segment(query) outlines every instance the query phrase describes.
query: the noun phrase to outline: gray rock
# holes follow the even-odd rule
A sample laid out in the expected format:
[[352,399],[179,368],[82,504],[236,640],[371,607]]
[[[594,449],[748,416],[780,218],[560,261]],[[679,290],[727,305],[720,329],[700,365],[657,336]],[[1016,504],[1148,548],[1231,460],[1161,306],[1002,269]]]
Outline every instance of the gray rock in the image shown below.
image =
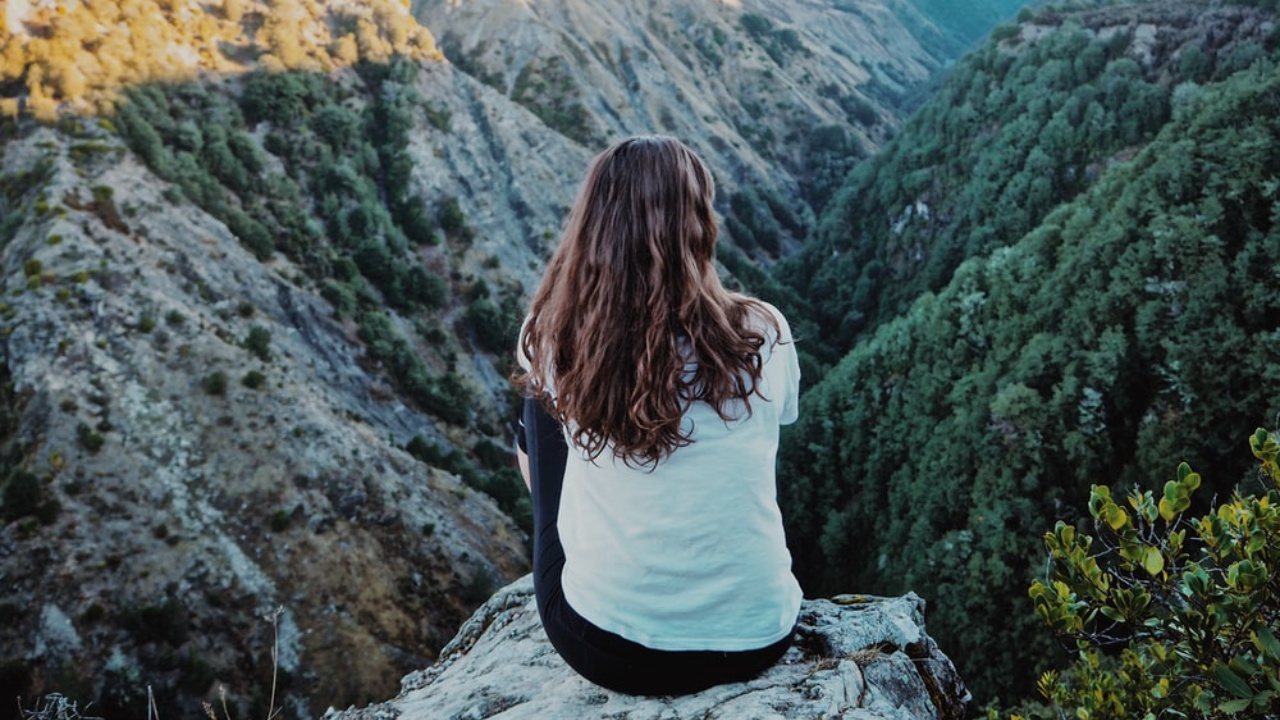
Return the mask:
[[912,593],[896,598],[845,595],[828,600],[806,600],[800,613],[796,642],[779,663],[752,681],[714,687],[696,694],[677,697],[634,697],[602,689],[577,675],[558,657],[542,630],[535,605],[531,575],[497,592],[460,629],[432,667],[405,676],[399,696],[381,705],[325,713],[325,720],[451,720],[588,718],[640,720],[678,720],[686,718],[780,719],[797,720],[841,717],[851,720],[960,720],[970,696],[950,661],[924,632],[924,601]]

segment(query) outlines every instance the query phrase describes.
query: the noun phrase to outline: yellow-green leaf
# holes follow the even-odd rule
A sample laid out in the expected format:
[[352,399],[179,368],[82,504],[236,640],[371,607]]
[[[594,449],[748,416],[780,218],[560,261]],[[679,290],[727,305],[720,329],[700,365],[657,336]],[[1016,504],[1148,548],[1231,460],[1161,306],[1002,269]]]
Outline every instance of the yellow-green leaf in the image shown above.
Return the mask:
[[1118,530],[1128,522],[1128,514],[1121,508],[1117,505],[1111,504],[1105,508],[1106,517],[1105,520],[1112,530]]
[[1147,572],[1153,576],[1159,575],[1163,571],[1164,565],[1164,560],[1163,556],[1157,548],[1149,546],[1143,549],[1143,565]]

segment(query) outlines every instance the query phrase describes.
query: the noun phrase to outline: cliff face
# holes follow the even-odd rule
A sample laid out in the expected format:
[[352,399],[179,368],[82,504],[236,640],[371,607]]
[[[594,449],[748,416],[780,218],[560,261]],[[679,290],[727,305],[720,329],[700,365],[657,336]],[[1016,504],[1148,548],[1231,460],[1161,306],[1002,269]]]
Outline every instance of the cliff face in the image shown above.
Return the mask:
[[961,720],[969,694],[950,661],[924,631],[924,601],[912,594],[895,598],[841,596],[828,600],[806,600],[800,613],[795,644],[779,663],[751,681],[715,687],[690,696],[653,698],[622,695],[593,686],[563,663],[548,642],[538,619],[531,578],[527,576],[497,593],[466,622],[432,667],[404,677],[400,695],[388,702],[360,709],[326,713],[325,720],[433,720],[437,718],[502,718],[508,720],[559,718],[625,718],[643,720],[719,717],[747,720],[770,718],[797,720],[844,717],[866,720]]
[[[352,333],[288,259],[260,262],[219,222],[195,206],[165,199],[168,186],[109,137],[79,140],[41,129],[6,146],[3,176],[29,176],[51,211],[21,226],[4,249],[5,465],[11,487],[32,476],[40,509],[22,518],[11,490],[5,498],[6,524],[0,534],[6,622],[0,634],[5,658],[26,662],[30,676],[9,694],[85,691],[117,696],[122,711],[151,683],[169,701],[225,682],[239,700],[262,690],[257,678],[268,665],[271,629],[261,616],[280,606],[281,668],[292,677],[287,696],[300,717],[307,714],[307,697],[323,703],[372,697],[389,690],[384,679],[430,657],[492,585],[525,569],[523,533],[485,496],[400,449],[415,433],[442,440],[451,428],[398,400]],[[97,160],[76,160],[75,143],[102,143]],[[199,712],[190,698],[182,715]]]

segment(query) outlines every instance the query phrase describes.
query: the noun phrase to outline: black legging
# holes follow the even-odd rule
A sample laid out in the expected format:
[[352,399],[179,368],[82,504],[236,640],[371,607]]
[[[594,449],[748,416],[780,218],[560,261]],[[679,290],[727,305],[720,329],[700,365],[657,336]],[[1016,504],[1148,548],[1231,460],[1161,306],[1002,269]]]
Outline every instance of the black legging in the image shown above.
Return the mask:
[[675,695],[693,693],[715,685],[749,679],[775,663],[784,654],[791,641],[790,636],[767,647],[749,651],[665,651],[651,649],[593,625],[577,613],[564,598],[560,580],[565,559],[559,536],[557,522],[567,451],[562,430],[535,399],[524,400],[523,418],[531,481],[534,530],[533,573],[538,610],[548,638],[564,661],[585,678],[605,688],[632,695]]

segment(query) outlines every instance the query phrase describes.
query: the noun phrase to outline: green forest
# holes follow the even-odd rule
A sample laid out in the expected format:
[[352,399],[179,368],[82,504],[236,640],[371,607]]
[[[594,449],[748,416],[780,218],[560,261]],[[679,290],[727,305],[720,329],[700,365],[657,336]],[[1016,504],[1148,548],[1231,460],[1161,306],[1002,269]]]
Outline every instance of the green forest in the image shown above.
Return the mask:
[[1186,45],[1168,62],[1169,76],[1153,75],[1129,57],[1130,33],[1099,37],[1088,27],[1096,16],[1053,17],[1054,31],[1026,48],[1007,25],[986,46],[966,57],[890,146],[853,172],[802,252],[778,268],[783,289],[760,289],[799,319],[801,348],[811,354],[800,422],[784,431],[779,490],[799,575],[810,595],[846,590],[892,594],[913,590],[928,599],[930,628],[969,682],[979,703],[1031,696],[1039,672],[1067,658],[1034,611],[1026,587],[1046,567],[1042,536],[1058,519],[1088,527],[1086,505],[1093,484],[1150,490],[1164,484],[1180,460],[1202,470],[1220,500],[1255,467],[1243,443],[1258,424],[1275,424],[1280,407],[1280,264],[1280,76],[1276,31],[1260,41]]

